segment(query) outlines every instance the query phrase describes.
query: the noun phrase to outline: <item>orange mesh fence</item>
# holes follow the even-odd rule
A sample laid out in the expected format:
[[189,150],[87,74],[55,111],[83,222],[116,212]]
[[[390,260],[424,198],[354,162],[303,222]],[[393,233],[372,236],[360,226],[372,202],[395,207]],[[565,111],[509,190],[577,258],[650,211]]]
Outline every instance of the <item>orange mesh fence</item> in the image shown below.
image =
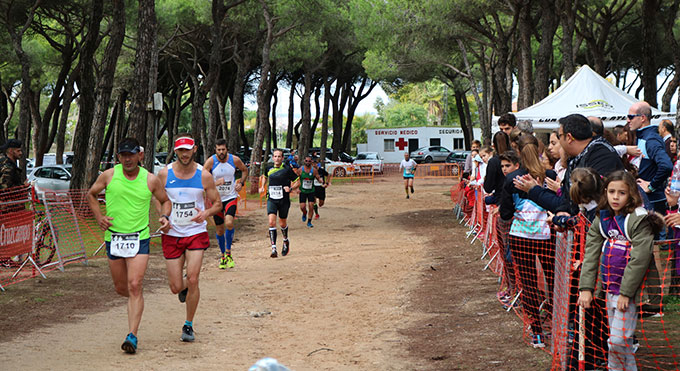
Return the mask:
[[415,174],[415,178],[459,178],[462,174],[459,165],[455,163],[430,163],[428,164],[419,164],[416,169]]
[[33,262],[35,233],[35,223],[36,215],[31,206],[30,188],[22,186],[0,191],[0,289],[4,290],[4,286],[30,277],[40,270]]
[[[502,221],[492,209],[486,218],[486,225],[478,235],[483,247],[483,258],[489,259],[484,269],[489,268],[500,277],[501,281],[498,297],[506,310],[514,310],[523,322],[522,331],[527,344],[546,349],[552,356],[552,370],[581,370],[602,369],[621,370],[644,369],[677,370],[680,366],[680,240],[657,241],[648,265],[640,267],[643,276],[638,293],[630,298],[626,311],[615,309],[619,303],[618,288],[622,284],[622,274],[628,280],[634,279],[630,273],[624,273],[633,248],[619,249],[618,241],[610,241],[613,247],[605,251],[603,246],[597,246],[596,253],[602,251],[597,261],[597,287],[602,288],[605,281],[608,289],[604,294],[599,289],[589,309],[578,307],[580,277],[590,222],[582,215],[569,219],[570,229],[558,232],[547,224],[545,213],[537,210],[532,212],[516,212],[513,221]],[[471,228],[473,232],[478,223],[481,192],[474,199]],[[463,187],[455,190],[458,200],[462,199]]]

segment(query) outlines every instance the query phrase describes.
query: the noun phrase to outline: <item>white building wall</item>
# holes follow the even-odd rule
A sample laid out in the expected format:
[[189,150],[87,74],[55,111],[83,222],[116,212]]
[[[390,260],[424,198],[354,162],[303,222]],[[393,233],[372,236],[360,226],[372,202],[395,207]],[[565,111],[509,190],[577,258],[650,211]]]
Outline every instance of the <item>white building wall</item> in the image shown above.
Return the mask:
[[[464,137],[461,127],[409,127],[407,128],[398,128],[370,129],[366,130],[367,136],[367,144],[357,144],[358,152],[379,152],[385,163],[399,163],[403,158],[405,152],[409,151],[409,142],[412,150],[422,147],[433,145],[440,145],[450,150],[464,150]],[[481,139],[481,130],[474,127],[473,132],[474,139]]]

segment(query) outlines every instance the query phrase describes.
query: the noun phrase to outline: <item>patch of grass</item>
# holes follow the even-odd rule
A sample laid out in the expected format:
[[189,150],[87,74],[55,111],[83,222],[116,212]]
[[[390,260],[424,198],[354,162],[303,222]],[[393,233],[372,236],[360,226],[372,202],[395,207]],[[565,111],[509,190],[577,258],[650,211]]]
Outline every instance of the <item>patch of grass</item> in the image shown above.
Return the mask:
[[680,296],[670,295],[666,295],[663,300],[664,308],[664,313],[680,313]]
[[35,300],[34,301],[38,303],[46,302],[46,299],[38,297],[37,297],[33,299]]

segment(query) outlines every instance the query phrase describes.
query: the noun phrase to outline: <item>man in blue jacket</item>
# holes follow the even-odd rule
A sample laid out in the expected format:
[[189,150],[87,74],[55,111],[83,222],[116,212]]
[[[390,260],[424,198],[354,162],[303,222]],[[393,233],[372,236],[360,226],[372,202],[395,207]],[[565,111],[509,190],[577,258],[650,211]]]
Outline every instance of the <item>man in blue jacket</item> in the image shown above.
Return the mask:
[[[663,140],[659,134],[657,125],[651,125],[651,106],[646,102],[637,102],[630,107],[627,117],[627,121],[631,131],[636,131],[638,149],[642,150],[642,158],[640,162],[638,173],[638,183],[645,192],[654,210],[662,215],[666,214],[667,208],[666,199],[664,194],[665,182],[670,177],[673,166],[669,156],[666,152]],[[647,281],[650,307],[642,307],[644,311],[654,312],[658,311],[653,306],[661,303],[661,292],[658,271],[654,260],[652,260]],[[658,235],[659,239],[665,239],[665,230]],[[658,247],[655,247],[655,254],[658,254]]]
[[655,211],[665,215],[666,211],[666,199],[664,193],[665,183],[671,174],[673,166],[669,157],[665,150],[665,146],[663,140],[659,134],[657,125],[651,125],[651,108],[649,104],[645,102],[637,102],[630,107],[627,117],[627,121],[631,131],[635,131],[637,136],[637,146],[642,152],[642,158],[639,165],[638,178],[638,182],[647,195],[651,204]]

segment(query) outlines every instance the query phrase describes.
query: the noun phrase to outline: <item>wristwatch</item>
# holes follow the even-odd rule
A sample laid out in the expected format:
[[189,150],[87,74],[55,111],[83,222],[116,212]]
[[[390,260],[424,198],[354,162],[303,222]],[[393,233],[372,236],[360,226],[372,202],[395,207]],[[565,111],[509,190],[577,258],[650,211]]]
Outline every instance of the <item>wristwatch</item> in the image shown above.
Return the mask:
[[169,216],[167,215],[161,215],[160,217],[164,218],[169,221]]

